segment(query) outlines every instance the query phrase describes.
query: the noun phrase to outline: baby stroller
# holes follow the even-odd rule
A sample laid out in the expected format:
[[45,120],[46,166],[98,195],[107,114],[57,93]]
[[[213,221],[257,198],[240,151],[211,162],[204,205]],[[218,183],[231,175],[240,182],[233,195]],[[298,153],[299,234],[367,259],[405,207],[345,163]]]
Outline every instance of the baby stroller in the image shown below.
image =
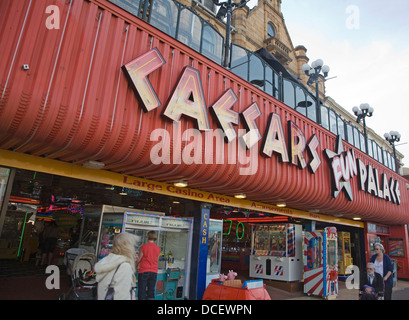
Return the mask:
[[68,293],[61,296],[59,300],[95,300],[97,296],[97,283],[95,277],[94,266],[97,260],[95,254],[89,253],[85,253],[76,256],[72,265],[72,272],[71,276],[72,282],[72,287]]
[[76,257],[83,254],[88,253],[89,253],[88,250],[80,248],[70,248],[65,252],[64,259],[64,263],[66,267],[66,271],[68,276],[71,278],[73,271],[73,265]]

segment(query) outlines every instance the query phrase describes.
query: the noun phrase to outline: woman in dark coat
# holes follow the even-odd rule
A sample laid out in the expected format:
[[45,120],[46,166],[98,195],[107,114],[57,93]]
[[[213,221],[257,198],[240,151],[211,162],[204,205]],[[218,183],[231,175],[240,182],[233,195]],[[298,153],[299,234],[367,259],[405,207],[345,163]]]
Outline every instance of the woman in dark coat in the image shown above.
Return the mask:
[[383,245],[378,242],[375,246],[375,255],[373,255],[370,261],[374,263],[375,267],[375,271],[379,273],[383,278],[384,283],[385,287],[384,292],[384,300],[391,300],[392,298],[393,276],[392,277],[393,271],[393,267],[392,262],[389,256],[384,253],[385,251]]

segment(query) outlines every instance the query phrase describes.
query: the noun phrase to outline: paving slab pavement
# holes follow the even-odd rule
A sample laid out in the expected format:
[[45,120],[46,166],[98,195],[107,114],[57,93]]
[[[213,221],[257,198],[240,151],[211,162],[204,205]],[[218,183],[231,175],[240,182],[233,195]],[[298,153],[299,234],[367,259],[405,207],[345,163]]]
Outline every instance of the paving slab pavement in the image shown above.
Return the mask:
[[[302,291],[290,292],[280,289],[278,289],[266,283],[266,289],[270,295],[272,300],[326,300],[321,297],[315,296],[309,296],[303,293]],[[358,300],[359,289],[347,289],[345,281],[339,281],[339,293],[335,300],[350,300],[348,301]],[[398,280],[396,287],[393,288],[392,296],[392,300],[394,300],[394,293],[396,293],[396,300],[409,300],[409,281],[403,280]]]

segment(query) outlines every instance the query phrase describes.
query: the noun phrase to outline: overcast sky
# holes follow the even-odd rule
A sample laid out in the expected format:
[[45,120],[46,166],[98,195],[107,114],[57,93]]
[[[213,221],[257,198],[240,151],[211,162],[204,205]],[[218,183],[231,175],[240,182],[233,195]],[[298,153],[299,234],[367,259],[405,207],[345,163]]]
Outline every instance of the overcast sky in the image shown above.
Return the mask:
[[[397,145],[397,150],[404,154],[405,167],[409,167],[409,0],[338,0],[334,1],[322,0],[282,0],[282,12],[291,38],[294,46],[303,45],[307,48],[307,55],[311,62],[319,58],[323,59],[325,64],[329,65],[331,69],[329,77],[337,77],[326,82],[326,94],[352,114],[352,108],[363,103],[369,103],[375,110],[373,116],[366,121],[368,127],[372,128],[377,134],[383,137],[384,133],[393,130],[399,131],[402,136],[401,140]],[[249,4],[253,3],[257,3],[257,0],[252,0]]]

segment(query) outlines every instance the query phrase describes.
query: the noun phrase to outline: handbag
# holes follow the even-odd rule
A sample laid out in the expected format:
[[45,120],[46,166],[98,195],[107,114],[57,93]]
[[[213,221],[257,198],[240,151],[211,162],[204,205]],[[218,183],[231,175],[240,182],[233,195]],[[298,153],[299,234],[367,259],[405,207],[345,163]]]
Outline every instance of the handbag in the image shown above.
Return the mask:
[[109,285],[108,288],[105,298],[105,300],[114,300],[115,291],[114,287],[111,286],[115,275],[118,269],[121,265],[122,263],[118,265],[116,269]]

